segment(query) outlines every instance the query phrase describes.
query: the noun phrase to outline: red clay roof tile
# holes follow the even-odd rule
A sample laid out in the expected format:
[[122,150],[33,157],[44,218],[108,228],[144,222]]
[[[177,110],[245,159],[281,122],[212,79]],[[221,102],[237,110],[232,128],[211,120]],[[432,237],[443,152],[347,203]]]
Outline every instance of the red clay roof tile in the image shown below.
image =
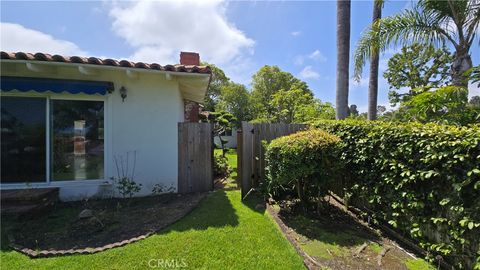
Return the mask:
[[167,65],[163,66],[156,63],[149,64],[141,62],[134,62],[126,60],[102,59],[95,57],[89,57],[71,56],[53,55],[42,53],[35,53],[35,54],[23,52],[7,52],[1,51],[1,60],[19,60],[38,61],[55,62],[68,63],[85,64],[96,65],[113,66],[131,68],[148,69],[161,71],[182,72],[192,73],[211,74],[211,69],[207,66],[185,65]]

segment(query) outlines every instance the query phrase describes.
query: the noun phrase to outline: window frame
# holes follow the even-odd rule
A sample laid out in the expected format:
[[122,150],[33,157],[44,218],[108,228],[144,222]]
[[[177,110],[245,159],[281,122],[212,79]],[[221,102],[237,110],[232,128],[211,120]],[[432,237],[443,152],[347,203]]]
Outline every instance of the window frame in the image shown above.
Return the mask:
[[[103,96],[97,95],[73,94],[54,94],[50,93],[22,92],[11,91],[9,92],[0,92],[0,98],[5,97],[44,98],[46,103],[45,118],[46,116],[46,139],[45,143],[46,149],[46,165],[46,177],[45,181],[32,183],[29,185],[32,187],[59,186],[70,185],[74,185],[79,183],[86,184],[86,183],[96,185],[100,183],[108,183],[112,182],[106,176],[110,174],[107,166],[109,159],[107,158],[110,150],[110,127],[109,129],[110,122],[109,115],[110,109],[108,105],[108,95]],[[104,106],[104,163],[104,179],[91,179],[77,180],[73,179],[52,181],[51,177],[52,151],[51,137],[52,133],[51,127],[52,123],[51,108],[51,101],[55,100],[102,101]],[[26,186],[25,182],[13,182],[11,183],[1,183],[1,187],[11,187],[13,188]]]

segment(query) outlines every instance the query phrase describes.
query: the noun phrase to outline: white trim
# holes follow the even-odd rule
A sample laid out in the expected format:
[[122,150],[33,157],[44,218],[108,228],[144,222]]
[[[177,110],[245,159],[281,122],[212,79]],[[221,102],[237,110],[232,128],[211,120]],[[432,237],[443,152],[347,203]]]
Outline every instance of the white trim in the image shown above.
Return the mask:
[[46,182],[49,183],[51,182],[51,168],[50,164],[51,160],[51,153],[52,149],[50,144],[51,142],[51,136],[50,123],[51,125],[50,119],[51,121],[50,112],[50,101],[49,97],[45,97],[46,103],[46,163]]
[[5,183],[0,185],[0,189],[14,189],[31,188],[54,187],[61,187],[78,186],[76,185],[85,186],[90,186],[109,185],[113,185],[113,181],[109,180],[101,179],[94,179],[90,180],[79,180],[57,181],[51,181],[50,183],[44,182],[34,182],[27,184],[23,182],[17,183]]
[[210,77],[210,73],[192,73],[188,72],[168,71],[159,70],[127,67],[115,66],[101,65],[89,64],[73,63],[53,62],[39,61],[35,60],[31,61],[27,60],[17,60],[1,59],[0,63],[11,63],[15,64],[24,63],[24,64],[29,63],[33,63],[40,66],[43,65],[49,66],[72,67],[85,67],[94,69],[105,70],[119,71],[130,70],[140,73],[170,73],[175,76],[196,77],[201,77],[205,76]]

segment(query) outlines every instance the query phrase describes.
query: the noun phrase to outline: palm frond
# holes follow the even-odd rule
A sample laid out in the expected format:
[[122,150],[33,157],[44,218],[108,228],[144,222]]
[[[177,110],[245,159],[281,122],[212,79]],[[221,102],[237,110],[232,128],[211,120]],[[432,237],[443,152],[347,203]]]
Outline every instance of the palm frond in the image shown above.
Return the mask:
[[443,46],[448,39],[454,46],[459,46],[454,38],[454,30],[444,29],[444,25],[449,22],[449,17],[439,16],[435,11],[429,10],[423,10],[418,6],[411,10],[406,10],[400,14],[384,18],[374,23],[365,30],[357,45],[354,55],[354,76],[356,80],[360,79],[364,63],[377,51],[382,52],[392,45],[409,45],[415,43],[421,43],[426,45]]

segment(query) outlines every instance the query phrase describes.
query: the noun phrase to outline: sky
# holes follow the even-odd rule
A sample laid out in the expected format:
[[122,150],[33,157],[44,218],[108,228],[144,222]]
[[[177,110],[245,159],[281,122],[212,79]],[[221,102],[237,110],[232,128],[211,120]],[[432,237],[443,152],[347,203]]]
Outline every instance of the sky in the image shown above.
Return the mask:
[[[276,65],[308,83],[317,99],[335,104],[336,44],[336,1],[208,1],[174,1],[0,1],[0,47],[2,51],[43,52],[53,54],[89,56],[159,63],[163,65],[178,63],[180,51],[192,51],[200,53],[201,60],[218,65],[233,81],[245,84],[249,89],[252,75],[264,65]],[[372,1],[354,1],[351,8],[351,58],[361,33],[371,23]],[[349,104],[356,104],[360,112],[367,111],[368,73],[368,63],[359,84],[352,79],[350,85]],[[393,47],[380,56],[380,71],[378,104],[388,106],[388,84],[382,75],[387,66],[388,59],[400,48]],[[392,15],[412,6],[412,1],[390,1],[384,4],[383,16]],[[480,46],[476,41],[471,51],[474,66],[480,64]],[[470,95],[480,95],[480,89],[470,86]],[[353,76],[352,63],[349,77]]]

